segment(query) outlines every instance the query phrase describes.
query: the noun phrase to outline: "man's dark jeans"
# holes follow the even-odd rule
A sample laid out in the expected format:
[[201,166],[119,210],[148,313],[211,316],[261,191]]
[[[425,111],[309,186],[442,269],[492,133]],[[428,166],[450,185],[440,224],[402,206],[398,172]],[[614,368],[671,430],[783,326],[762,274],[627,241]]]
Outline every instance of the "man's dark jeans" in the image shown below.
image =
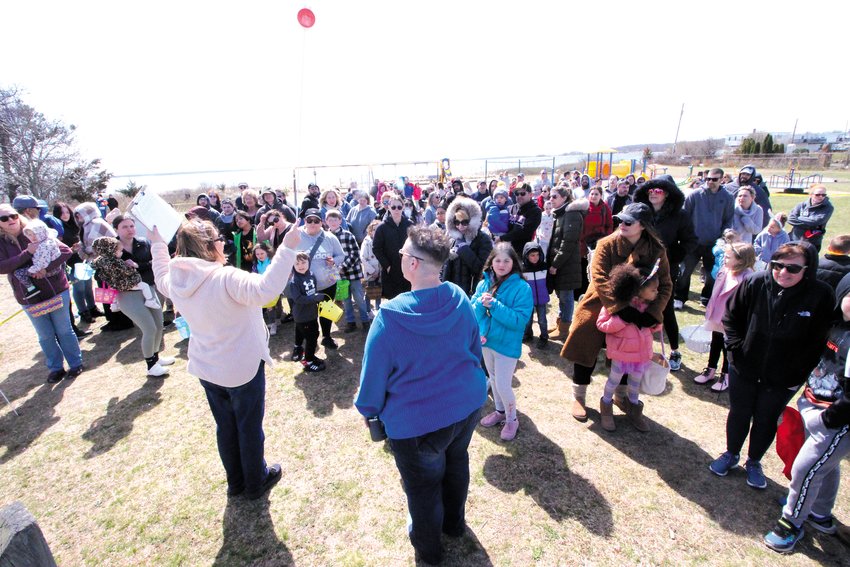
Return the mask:
[[469,470],[468,446],[479,418],[480,408],[466,418],[452,425],[418,437],[398,440],[390,439],[391,446],[402,480],[412,521],[411,542],[423,560],[431,563],[438,562],[442,556],[440,537],[442,532],[452,536],[462,535],[465,528],[465,507],[470,476]]
[[208,402],[217,426],[216,434],[219,453],[226,472],[229,491],[235,493],[245,490],[249,493],[260,491],[268,473],[264,456],[264,434],[262,426],[264,415],[265,381],[264,361],[260,361],[257,373],[251,380],[242,386],[231,388],[219,386],[203,380],[199,380],[206,391]]

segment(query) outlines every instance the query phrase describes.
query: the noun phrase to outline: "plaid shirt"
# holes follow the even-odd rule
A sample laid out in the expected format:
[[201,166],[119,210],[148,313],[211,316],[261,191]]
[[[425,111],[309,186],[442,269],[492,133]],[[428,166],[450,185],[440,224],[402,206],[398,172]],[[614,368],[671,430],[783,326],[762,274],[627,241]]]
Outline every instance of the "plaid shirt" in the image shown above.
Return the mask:
[[352,233],[346,230],[341,229],[337,232],[333,233],[339,241],[345,254],[345,259],[339,267],[341,279],[360,280],[365,278],[362,267],[359,249],[356,239]]

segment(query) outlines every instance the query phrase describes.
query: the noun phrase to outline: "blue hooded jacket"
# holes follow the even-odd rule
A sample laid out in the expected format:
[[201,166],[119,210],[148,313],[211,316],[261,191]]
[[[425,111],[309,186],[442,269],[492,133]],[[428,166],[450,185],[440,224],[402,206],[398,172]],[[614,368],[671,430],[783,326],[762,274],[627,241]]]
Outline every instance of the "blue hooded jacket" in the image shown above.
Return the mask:
[[366,417],[379,416],[384,425],[388,437],[392,439],[406,439],[423,435],[453,424],[467,417],[482,406],[486,399],[486,380],[481,365],[481,342],[474,314],[465,293],[456,285],[447,282],[433,288],[403,293],[382,305],[371,326],[366,342],[359,389],[354,402],[359,412]]
[[485,346],[502,355],[513,358],[519,358],[521,354],[522,338],[527,324],[533,311],[534,303],[531,288],[519,272],[512,274],[503,282],[494,295],[494,298],[488,310],[482,303],[482,295],[493,287],[492,274],[488,269],[470,301],[479,323],[479,332],[486,340]]

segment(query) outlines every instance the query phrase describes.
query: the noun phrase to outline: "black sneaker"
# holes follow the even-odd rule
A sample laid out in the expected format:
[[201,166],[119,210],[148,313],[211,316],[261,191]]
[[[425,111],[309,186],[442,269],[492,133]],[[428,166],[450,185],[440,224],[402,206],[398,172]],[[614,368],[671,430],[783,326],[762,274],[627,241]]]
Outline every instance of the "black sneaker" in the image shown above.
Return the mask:
[[537,348],[544,350],[547,348],[548,344],[548,338],[542,337],[541,336],[538,340],[537,344]]
[[673,350],[670,354],[669,358],[669,362],[670,370],[675,372],[681,369],[682,363],[681,361],[682,359],[680,352],[677,350]]
[[295,346],[291,355],[290,358],[291,361],[301,361],[303,357],[304,349],[300,346]]
[[66,372],[63,367],[63,369],[51,371],[48,376],[46,382],[49,384],[54,384],[60,382],[64,376],[65,376]]
[[88,330],[83,330],[78,328],[74,326],[73,329],[76,336],[79,339],[93,334],[92,331]]
[[531,341],[533,338],[533,333],[527,332],[523,335],[522,341],[523,343],[527,343]]
[[350,322],[348,323],[347,323],[344,329],[344,333],[351,333],[356,331],[357,330],[357,326],[355,322]]
[[79,376],[83,371],[84,369],[82,365],[75,367],[70,369],[65,376],[65,380],[72,380]]
[[326,349],[330,349],[333,350],[338,348],[338,344],[334,341],[332,337],[326,337],[321,341],[322,347],[323,345]]
[[362,323],[362,330],[367,333],[370,329],[371,323],[371,321],[367,321]]
[[281,464],[273,464],[268,467],[268,473],[266,478],[261,487],[256,491],[246,493],[246,498],[250,500],[255,500],[261,497],[276,484],[278,483],[282,476]]
[[315,359],[311,361],[302,361],[302,365],[304,366],[304,370],[311,373],[324,371],[326,368],[325,362],[319,359]]

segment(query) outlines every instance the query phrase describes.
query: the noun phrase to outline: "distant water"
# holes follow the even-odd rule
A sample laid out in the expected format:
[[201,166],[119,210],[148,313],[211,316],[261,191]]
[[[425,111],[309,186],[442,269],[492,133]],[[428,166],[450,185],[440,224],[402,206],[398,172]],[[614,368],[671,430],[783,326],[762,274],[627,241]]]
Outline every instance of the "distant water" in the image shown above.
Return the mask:
[[[109,189],[116,190],[125,186],[131,180],[156,192],[187,190],[194,194],[223,184],[234,192],[239,183],[246,182],[253,188],[271,187],[275,189],[286,189],[290,191],[293,186],[293,168],[267,168],[231,171],[144,175],[114,177]],[[397,180],[402,176],[420,179],[439,176],[439,160],[428,163],[402,163],[389,165],[335,166],[296,169],[295,176],[299,194],[303,193],[309,183],[315,182],[321,187],[348,187],[352,181],[356,181],[359,187],[370,187],[374,179]],[[494,178],[500,170],[516,170],[520,165],[526,172],[545,169],[552,171],[553,157],[536,157],[532,158],[512,158],[464,160],[451,160],[451,176],[471,180],[482,179],[486,173],[488,178]],[[585,154],[556,155],[554,161],[556,168],[562,164],[578,163],[586,158]],[[641,152],[614,154],[614,161],[640,159]]]

